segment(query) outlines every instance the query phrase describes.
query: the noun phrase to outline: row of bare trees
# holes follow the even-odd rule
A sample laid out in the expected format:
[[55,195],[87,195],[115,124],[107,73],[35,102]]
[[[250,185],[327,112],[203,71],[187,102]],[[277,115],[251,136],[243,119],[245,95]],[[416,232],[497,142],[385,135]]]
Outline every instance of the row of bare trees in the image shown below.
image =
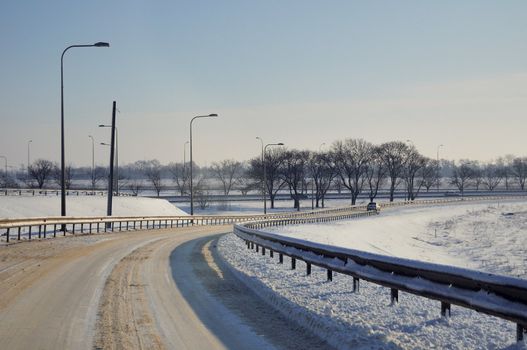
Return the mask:
[[[253,190],[266,194],[270,200],[272,209],[278,193],[285,190],[289,192],[295,208],[300,208],[300,200],[312,192],[317,207],[324,206],[325,198],[330,189],[349,192],[351,204],[355,204],[359,195],[366,194],[373,202],[381,189],[386,189],[392,202],[396,190],[403,190],[407,200],[414,200],[422,190],[428,191],[435,186],[439,186],[442,177],[449,181],[443,181],[443,185],[454,185],[462,195],[467,188],[494,190],[501,185],[508,189],[516,185],[524,191],[527,174],[527,158],[509,156],[492,163],[482,164],[475,161],[463,160],[457,163],[445,161],[441,163],[421,155],[413,145],[398,141],[394,141],[376,145],[361,139],[346,139],[334,142],[326,152],[314,152],[303,150],[289,150],[282,147],[271,148],[266,152],[263,164],[260,156],[243,163],[235,160],[224,160],[201,168],[194,164],[194,192],[206,195],[210,189],[212,180],[216,180],[216,189],[219,183],[223,195],[229,195],[234,188],[241,191],[244,195]],[[154,189],[158,196],[171,184],[180,196],[189,195],[190,171],[189,164],[175,163],[163,165],[157,160],[138,161],[119,169],[121,187],[137,194],[147,186]],[[40,158],[29,167],[29,178],[40,188],[53,181],[60,186],[60,173],[56,164]],[[107,170],[98,166],[94,171],[89,170],[89,179],[93,190],[99,181],[107,179]],[[80,171],[69,166],[66,170],[66,188],[70,188],[74,174]],[[444,169],[450,169],[446,175]],[[264,162],[266,175],[264,179]]]
[[[389,187],[390,200],[393,201],[395,191],[401,182],[404,184],[408,201],[415,199],[423,187],[428,189],[439,180],[439,169],[437,161],[429,159],[423,156],[412,146],[397,141],[376,145],[361,139],[347,139],[334,142],[328,152],[316,152],[293,150],[276,149],[269,150],[265,156],[266,179],[263,187],[271,201],[271,208],[274,208],[274,201],[278,192],[284,188],[288,189],[294,202],[294,207],[299,209],[300,201],[309,191],[311,186],[316,203],[316,207],[324,206],[324,199],[331,186],[336,183],[340,184],[349,191],[351,203],[355,204],[359,194],[367,192],[371,202],[375,199],[380,189],[386,182]],[[257,181],[263,181],[263,167],[261,158],[253,158],[250,163],[247,175]]]
[[525,190],[525,185],[527,177],[527,157],[518,157],[516,158],[511,158],[508,163],[499,162],[483,164],[475,161],[465,160],[461,160],[458,164],[453,166],[452,173],[450,180],[451,184],[456,186],[462,195],[468,187],[472,187],[478,190],[482,187],[490,191],[494,191],[502,182],[506,189],[510,188],[512,183],[516,182],[521,190]]

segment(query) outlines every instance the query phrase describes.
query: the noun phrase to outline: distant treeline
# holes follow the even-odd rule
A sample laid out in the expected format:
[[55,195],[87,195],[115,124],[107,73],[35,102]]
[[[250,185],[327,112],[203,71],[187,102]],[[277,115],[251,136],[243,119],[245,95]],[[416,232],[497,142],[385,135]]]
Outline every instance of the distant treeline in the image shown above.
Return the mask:
[[[347,139],[334,142],[326,151],[315,152],[304,150],[288,149],[282,146],[269,147],[265,153],[247,161],[225,160],[213,163],[207,167],[193,166],[193,187],[196,196],[202,196],[213,189],[220,190],[227,196],[234,188],[244,195],[251,191],[266,192],[273,208],[276,195],[281,191],[288,190],[296,208],[307,193],[313,192],[317,207],[324,205],[324,199],[329,190],[349,192],[353,205],[359,194],[367,194],[373,202],[380,189],[387,189],[393,202],[395,189],[404,190],[407,200],[414,200],[420,193],[442,185],[454,186],[461,194],[469,188],[493,191],[500,186],[506,189],[524,189],[527,176],[527,157],[506,156],[489,163],[468,160],[452,161],[426,158],[412,144],[396,141],[375,145],[361,139]],[[164,165],[155,159],[138,161],[119,167],[114,188],[138,194],[147,186],[159,194],[170,185],[182,196],[189,195],[190,163],[171,163]],[[38,159],[31,164],[26,171],[3,173],[0,179],[0,186],[14,188],[22,186],[44,188],[60,187],[60,170],[57,164],[45,159]],[[94,168],[68,166],[65,170],[65,188],[101,189],[107,186],[108,168],[98,166]]]

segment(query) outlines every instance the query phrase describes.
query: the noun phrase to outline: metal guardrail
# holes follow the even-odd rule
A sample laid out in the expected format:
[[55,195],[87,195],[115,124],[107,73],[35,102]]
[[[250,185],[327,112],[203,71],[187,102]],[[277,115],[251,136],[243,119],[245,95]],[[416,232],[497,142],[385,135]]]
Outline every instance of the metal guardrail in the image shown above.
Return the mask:
[[232,224],[238,222],[271,219],[310,217],[314,215],[321,216],[360,210],[363,207],[346,207],[340,208],[321,209],[310,211],[275,213],[271,214],[216,216],[209,215],[195,216],[101,216],[75,217],[44,217],[0,219],[0,239],[5,239],[6,244],[14,239],[19,241],[26,239],[56,237],[58,233],[64,235],[71,234],[87,234],[114,231],[168,228],[196,225],[211,225]]
[[[366,209],[363,205],[334,208],[295,212],[288,212],[268,214],[225,216],[141,216],[115,216],[109,217],[105,216],[91,217],[41,217],[6,219],[0,219],[0,241],[4,238],[6,242],[10,242],[13,238],[17,240],[32,239],[35,235],[39,238],[51,236],[56,237],[59,231],[62,235],[84,233],[96,233],[112,231],[164,228],[194,225],[231,224],[239,222],[260,220],[317,217],[321,218],[333,214],[350,213]],[[507,199],[512,197],[495,197],[461,198],[423,200],[412,202],[398,202],[384,203],[383,207],[438,204],[489,199]]]
[[327,280],[332,281],[334,271],[353,277],[353,291],[358,291],[360,278],[361,279],[389,288],[392,303],[398,302],[400,290],[423,297],[441,301],[441,316],[450,316],[451,304],[457,305],[511,321],[517,324],[516,340],[521,341],[527,331],[527,280],[503,276],[460,268],[391,257],[305,241],[264,232],[257,230],[266,227],[293,224],[325,222],[372,215],[376,212],[356,212],[354,213],[329,215],[318,217],[273,219],[236,224],[233,232],[246,242],[248,249],[255,249],[265,256],[267,248],[272,258],[275,252],[279,254],[279,262],[283,263],[283,255],[291,257],[291,268],[296,269],[296,260],[305,261],[307,275],[311,274],[311,266],[315,265],[327,270]]

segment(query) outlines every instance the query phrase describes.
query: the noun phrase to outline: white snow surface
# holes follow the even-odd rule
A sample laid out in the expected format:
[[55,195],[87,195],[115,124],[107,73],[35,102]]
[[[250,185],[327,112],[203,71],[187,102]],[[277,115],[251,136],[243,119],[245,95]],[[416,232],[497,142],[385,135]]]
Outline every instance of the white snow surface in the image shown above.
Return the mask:
[[[219,252],[232,268],[236,276],[276,309],[340,349],[527,349],[526,343],[515,343],[516,324],[453,305],[451,318],[440,318],[440,302],[400,292],[399,303],[390,306],[390,290],[364,281],[360,281],[360,292],[352,293],[352,277],[334,273],[333,282],[326,282],[326,271],[313,266],[312,276],[305,277],[305,263],[297,261],[297,270],[290,270],[290,258],[284,257],[284,265],[278,264],[277,253],[273,259],[247,249],[243,241],[231,233],[221,238],[218,244]],[[487,202],[438,206],[396,208],[384,211],[378,216],[332,223],[290,226],[273,228],[273,232],[288,236],[380,254],[476,269],[480,268],[490,272],[525,277],[527,241],[527,203],[520,201]]]
[[[0,218],[22,218],[29,217],[60,216],[60,196],[0,196]],[[161,215],[178,216],[189,215],[165,200],[139,197],[113,197],[113,216],[154,216]],[[107,197],[89,196],[70,196],[66,198],[68,216],[106,216]]]
[[432,206],[403,207],[383,210],[378,216],[320,224],[293,225],[267,228],[264,231],[309,241],[385,255],[466,268],[527,279],[527,202],[523,200],[513,200],[504,202],[486,202]]

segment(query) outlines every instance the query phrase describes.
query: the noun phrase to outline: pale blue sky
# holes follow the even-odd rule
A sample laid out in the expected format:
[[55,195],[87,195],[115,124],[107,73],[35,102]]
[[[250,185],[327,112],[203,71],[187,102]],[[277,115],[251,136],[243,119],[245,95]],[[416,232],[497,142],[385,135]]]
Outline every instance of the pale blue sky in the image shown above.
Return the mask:
[[[527,156],[527,1],[141,1],[6,1],[0,4],[0,118],[1,124],[0,155],[6,155],[14,166],[26,162],[27,140],[33,139],[31,157],[59,160],[60,92],[60,53],[68,45],[110,41],[111,48],[72,49],[65,58],[65,106],[67,141],[67,161],[79,165],[89,164],[91,157],[90,133],[99,142],[108,140],[108,129],[96,129],[97,124],[110,122],[112,100],[118,100],[121,162],[158,158],[161,162],[181,161],[190,118],[197,114],[219,113],[221,120],[198,120],[195,125],[195,160],[202,164],[225,158],[247,159],[259,153],[258,135],[267,142],[284,141],[289,147],[318,149],[319,145],[346,137],[360,137],[378,143],[393,139],[410,140],[426,155],[435,157],[437,144],[446,144],[441,154],[450,159],[467,158],[486,160],[508,153]],[[96,163],[106,164],[108,156],[106,148],[96,147]]]

